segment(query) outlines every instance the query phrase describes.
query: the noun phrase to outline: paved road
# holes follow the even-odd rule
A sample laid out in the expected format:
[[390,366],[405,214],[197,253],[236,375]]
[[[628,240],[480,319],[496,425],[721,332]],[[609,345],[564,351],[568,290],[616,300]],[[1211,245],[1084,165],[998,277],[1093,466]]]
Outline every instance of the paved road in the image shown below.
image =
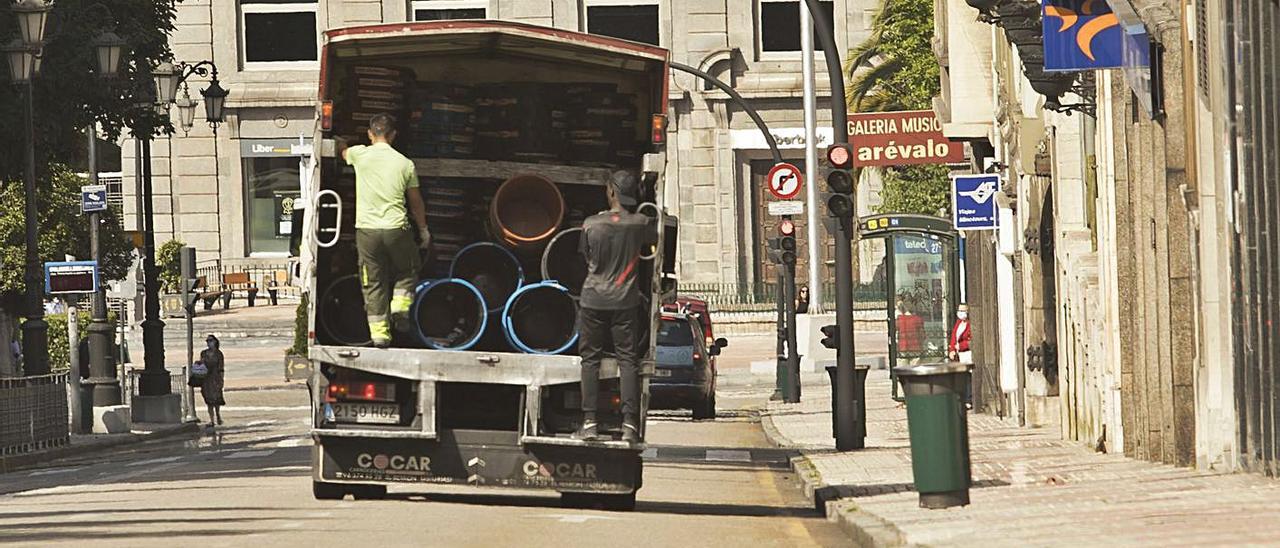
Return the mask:
[[620,544],[654,546],[821,546],[847,544],[847,538],[834,525],[820,518],[803,498],[785,464],[791,453],[769,447],[751,410],[761,407],[771,387],[746,379],[727,379],[718,397],[722,411],[716,421],[692,422],[687,412],[661,413],[652,419],[645,482],[634,513],[565,509],[554,496],[434,488],[426,492],[416,486],[394,489],[386,501],[317,501],[311,498],[305,391],[287,390],[230,393],[226,426],[194,438],[156,441],[122,452],[57,463],[52,467],[0,476],[0,544],[43,546],[63,545],[336,546],[615,546]]

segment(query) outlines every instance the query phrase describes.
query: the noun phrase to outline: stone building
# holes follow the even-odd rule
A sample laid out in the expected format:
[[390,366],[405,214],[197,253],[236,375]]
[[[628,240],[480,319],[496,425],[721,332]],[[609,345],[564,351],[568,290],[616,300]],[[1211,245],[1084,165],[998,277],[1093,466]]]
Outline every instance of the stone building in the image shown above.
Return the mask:
[[[242,0],[234,1],[188,0],[180,3],[172,47],[178,61],[214,60],[228,96],[226,122],[215,133],[198,119],[191,133],[153,142],[154,201],[158,244],[176,237],[198,248],[202,259],[220,258],[224,262],[280,262],[287,252],[287,206],[300,193],[301,161],[309,153],[314,126],[320,33],[328,28],[386,22],[486,17],[605,34],[669,47],[673,60],[703,69],[730,83],[762,114],[791,162],[803,163],[803,123],[798,0],[405,0]],[[760,182],[771,162],[763,137],[743,112],[724,93],[680,72],[672,77],[668,180],[673,183],[672,212],[681,218],[680,275],[688,283],[740,285],[772,280],[772,269],[762,252],[773,221],[766,215]],[[866,37],[877,0],[824,0],[840,47],[844,50]],[[823,55],[817,53],[819,106],[829,99]],[[125,185],[128,223],[133,226],[139,206],[133,185]],[[830,142],[829,110],[819,109],[819,145]],[[126,181],[136,174],[134,146],[124,143]],[[189,83],[192,98],[205,83],[197,76]],[[801,253],[801,274],[809,260]]]

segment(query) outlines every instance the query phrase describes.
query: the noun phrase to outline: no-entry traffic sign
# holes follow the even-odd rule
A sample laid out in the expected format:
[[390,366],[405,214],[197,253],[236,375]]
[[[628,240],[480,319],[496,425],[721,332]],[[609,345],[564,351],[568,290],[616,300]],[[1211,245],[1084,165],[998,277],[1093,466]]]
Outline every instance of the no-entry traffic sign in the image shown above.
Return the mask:
[[801,171],[794,165],[787,163],[778,163],[771,168],[766,178],[770,192],[777,198],[781,200],[788,200],[798,195],[803,185],[803,179]]

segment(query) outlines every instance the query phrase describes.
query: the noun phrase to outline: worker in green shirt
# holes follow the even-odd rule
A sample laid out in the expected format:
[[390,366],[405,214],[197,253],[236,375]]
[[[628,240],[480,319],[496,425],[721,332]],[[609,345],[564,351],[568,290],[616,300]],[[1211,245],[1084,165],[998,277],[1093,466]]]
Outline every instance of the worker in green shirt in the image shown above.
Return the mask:
[[[390,146],[396,137],[395,120],[391,115],[379,114],[370,119],[368,133],[371,144],[351,146],[342,151],[343,159],[356,170],[356,243],[368,325],[373,345],[379,347],[390,346],[393,321],[398,330],[408,330],[408,316],[418,275],[420,261],[419,248],[426,249],[431,240],[426,221],[425,207],[420,191],[414,163]],[[417,243],[408,221],[406,202],[420,237]]]

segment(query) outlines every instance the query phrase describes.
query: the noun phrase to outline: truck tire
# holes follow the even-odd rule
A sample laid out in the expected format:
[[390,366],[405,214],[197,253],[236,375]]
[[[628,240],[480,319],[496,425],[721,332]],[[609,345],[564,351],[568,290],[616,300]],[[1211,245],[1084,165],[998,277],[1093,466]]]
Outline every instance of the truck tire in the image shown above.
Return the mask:
[[387,487],[383,485],[357,485],[349,487],[349,491],[355,500],[382,500],[386,498],[387,491]]
[[626,494],[607,494],[566,492],[561,494],[563,507],[576,509],[588,509],[614,511],[634,511],[636,504],[636,491]]
[[716,407],[715,394],[713,393],[694,406],[693,413],[693,420],[711,420],[715,419],[716,413]]
[[346,494],[346,490],[344,486],[339,484],[329,483],[317,481],[313,481],[313,497],[317,500],[342,500]]

